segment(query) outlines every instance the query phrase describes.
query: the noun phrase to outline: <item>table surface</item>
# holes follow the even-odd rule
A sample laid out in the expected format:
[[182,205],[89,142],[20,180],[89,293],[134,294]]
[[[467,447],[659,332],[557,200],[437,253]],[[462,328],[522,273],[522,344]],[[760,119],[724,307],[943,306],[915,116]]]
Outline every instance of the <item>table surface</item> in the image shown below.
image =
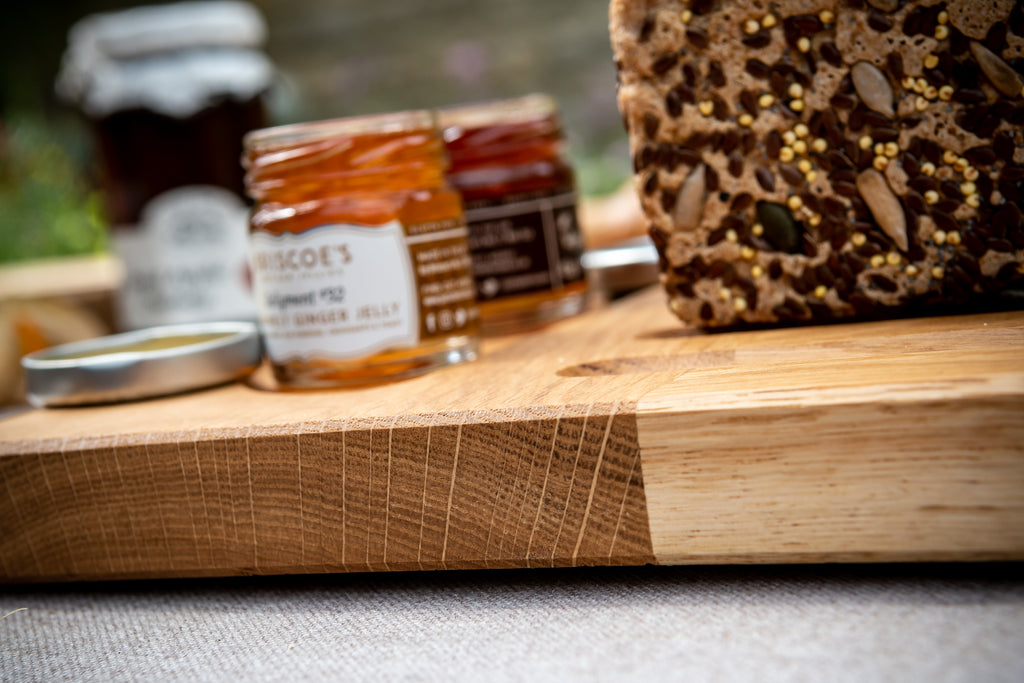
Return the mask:
[[1024,564],[988,563],[630,567],[353,574],[0,586],[0,680],[55,681],[159,680],[164,681],[392,680],[453,681],[503,680],[870,681],[1024,681]]
[[457,681],[677,680],[696,681],[1019,681],[1024,679],[1024,565],[989,564],[838,565],[734,567],[652,567],[329,575],[57,585],[8,588],[0,596],[0,680],[34,681],[145,680],[175,681],[382,680]]

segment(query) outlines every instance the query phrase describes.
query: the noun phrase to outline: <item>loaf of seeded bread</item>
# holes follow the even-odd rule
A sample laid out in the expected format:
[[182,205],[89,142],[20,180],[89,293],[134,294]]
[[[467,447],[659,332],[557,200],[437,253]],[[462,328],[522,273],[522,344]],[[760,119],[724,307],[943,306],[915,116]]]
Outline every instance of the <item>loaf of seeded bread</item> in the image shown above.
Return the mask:
[[926,309],[929,304],[964,303],[1014,285],[1024,274],[1024,3],[1014,0],[612,0],[610,12],[611,37],[619,76],[618,102],[630,137],[636,185],[661,261],[661,273],[672,310],[685,322],[708,326],[761,322],[822,320]]

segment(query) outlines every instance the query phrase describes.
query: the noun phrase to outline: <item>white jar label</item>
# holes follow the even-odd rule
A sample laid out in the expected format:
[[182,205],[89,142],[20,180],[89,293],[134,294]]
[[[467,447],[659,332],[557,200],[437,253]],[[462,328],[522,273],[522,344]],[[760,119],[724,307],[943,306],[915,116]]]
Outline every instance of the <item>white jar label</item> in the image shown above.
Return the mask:
[[247,254],[248,210],[239,197],[226,189],[212,186],[184,186],[158,195],[145,206],[137,227],[115,230],[112,241],[114,248],[124,265],[125,278],[118,294],[118,319],[121,327],[131,329],[156,325],[206,321],[255,319],[256,311],[250,284]]
[[255,232],[251,236],[251,258],[260,322],[268,355],[273,362],[306,361],[312,358],[353,359],[390,348],[415,346],[419,340],[419,312],[416,282],[403,228],[397,220],[384,225],[369,227],[344,224],[323,225],[300,234]]

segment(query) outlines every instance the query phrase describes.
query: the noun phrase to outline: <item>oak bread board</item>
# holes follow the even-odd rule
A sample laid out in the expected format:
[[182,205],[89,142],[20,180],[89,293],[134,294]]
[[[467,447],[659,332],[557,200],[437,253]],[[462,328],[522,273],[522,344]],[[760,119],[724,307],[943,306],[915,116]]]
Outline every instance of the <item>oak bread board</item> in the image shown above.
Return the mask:
[[481,360],[398,383],[354,390],[268,392],[265,378],[162,399],[103,407],[29,411],[0,421],[0,580],[7,582],[356,571],[636,564],[906,561],[1024,559],[1024,311],[809,327],[706,333],[682,327],[666,309],[662,293],[653,288],[614,305],[533,333],[485,342]]

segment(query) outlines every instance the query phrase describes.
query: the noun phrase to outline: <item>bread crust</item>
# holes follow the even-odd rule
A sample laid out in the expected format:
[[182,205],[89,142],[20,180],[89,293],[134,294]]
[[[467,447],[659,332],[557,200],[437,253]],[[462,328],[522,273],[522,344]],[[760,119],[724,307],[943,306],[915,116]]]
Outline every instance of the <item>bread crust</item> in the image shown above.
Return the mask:
[[611,0],[610,27],[618,74],[618,102],[630,139],[636,188],[661,258],[662,279],[672,309],[685,322],[708,326],[871,316],[943,303],[964,303],[1015,284],[1024,273],[1024,8],[1011,0],[940,2],[929,0],[752,0]]

